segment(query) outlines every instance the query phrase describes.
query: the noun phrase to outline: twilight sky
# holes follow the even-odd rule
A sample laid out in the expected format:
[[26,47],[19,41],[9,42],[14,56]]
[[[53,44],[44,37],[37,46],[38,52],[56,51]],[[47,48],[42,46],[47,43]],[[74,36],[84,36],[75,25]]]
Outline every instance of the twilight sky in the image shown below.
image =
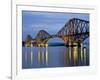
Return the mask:
[[27,11],[22,11],[22,29],[23,27],[22,32],[22,40],[25,40],[27,35],[29,34],[30,35],[34,38],[35,38],[37,34],[40,30],[44,30],[48,32],[48,33],[52,35],[52,34],[56,34],[65,24],[67,22],[72,18],[77,18],[89,21],[89,14],[83,13],[61,13],[47,12],[41,12]]

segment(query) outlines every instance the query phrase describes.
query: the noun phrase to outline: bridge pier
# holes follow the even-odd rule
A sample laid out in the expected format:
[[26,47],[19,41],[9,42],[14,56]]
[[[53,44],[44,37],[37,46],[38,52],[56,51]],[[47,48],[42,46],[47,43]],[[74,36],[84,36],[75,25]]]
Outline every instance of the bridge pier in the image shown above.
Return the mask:
[[40,53],[40,45],[38,43],[38,64],[40,64],[40,58],[41,60]]
[[79,46],[77,42],[69,42],[69,55],[70,61],[70,65],[78,65],[78,61],[80,61],[80,50]]
[[74,65],[77,65],[78,63],[78,43],[75,42],[72,44],[76,46],[73,46],[73,55],[74,61]]
[[48,65],[48,44],[46,44],[46,51],[45,55],[46,61],[46,65]]
[[81,51],[80,55],[81,53],[81,64],[83,64],[83,58],[84,60],[83,54],[84,56],[83,49],[83,43],[80,43]]
[[73,42],[69,41],[69,45],[68,50],[69,48],[68,52],[69,50],[69,65],[73,65],[73,52],[72,43]]
[[[48,44],[38,44],[38,64],[42,64],[40,63],[48,65]],[[46,47],[46,49],[43,48]],[[43,50],[40,49],[41,47],[42,49]]]
[[79,41],[78,44],[78,65],[81,65],[81,46]]
[[79,44],[78,47],[78,53],[79,65],[83,65],[86,64],[86,46],[85,48],[82,42],[81,43],[77,43]]
[[44,49],[44,45],[42,48],[42,64],[44,64],[44,53],[45,55]]
[[86,55],[86,47],[84,47],[83,50],[83,54],[84,60],[83,61],[85,66],[87,64],[86,61],[87,60]]
[[25,63],[27,63],[27,54],[28,56],[27,51],[27,44],[25,44]]
[[[74,42],[70,41],[69,40],[68,45],[67,49],[68,47],[67,52],[64,56],[65,57],[64,61],[65,59],[64,63],[71,65],[84,65],[84,62],[86,65],[86,48],[83,49],[83,43],[79,42]],[[67,56],[69,57],[66,57]]]
[[32,49],[33,45],[32,42],[30,46],[31,46],[30,58],[30,61],[32,65],[33,63],[33,53]]

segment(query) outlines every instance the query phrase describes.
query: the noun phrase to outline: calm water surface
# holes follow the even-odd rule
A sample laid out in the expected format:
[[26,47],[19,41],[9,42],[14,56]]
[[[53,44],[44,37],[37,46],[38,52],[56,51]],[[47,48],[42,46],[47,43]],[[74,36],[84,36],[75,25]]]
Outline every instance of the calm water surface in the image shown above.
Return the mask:
[[23,69],[34,68],[39,68],[54,67],[63,67],[78,66],[88,66],[89,64],[89,50],[88,48],[84,49],[81,50],[81,48],[75,47],[58,46],[49,46],[47,47],[23,47],[22,52],[22,67]]

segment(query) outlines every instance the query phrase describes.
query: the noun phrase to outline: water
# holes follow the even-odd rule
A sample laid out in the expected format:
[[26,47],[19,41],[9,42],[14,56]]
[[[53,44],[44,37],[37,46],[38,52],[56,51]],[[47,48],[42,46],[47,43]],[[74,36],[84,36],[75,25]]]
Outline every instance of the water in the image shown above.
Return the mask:
[[59,46],[55,46],[39,47],[34,46],[32,47],[23,47],[22,50],[22,67],[23,69],[34,68],[40,68],[55,67],[63,67],[78,66],[88,66],[89,64],[89,52],[88,48],[83,48],[75,46],[73,47]]

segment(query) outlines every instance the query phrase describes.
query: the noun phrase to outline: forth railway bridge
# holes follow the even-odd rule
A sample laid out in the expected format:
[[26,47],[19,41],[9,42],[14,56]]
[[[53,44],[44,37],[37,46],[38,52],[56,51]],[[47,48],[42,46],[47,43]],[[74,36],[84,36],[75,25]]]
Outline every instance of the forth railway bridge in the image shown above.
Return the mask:
[[31,44],[41,45],[45,45],[48,41],[49,39],[59,37],[57,38],[61,38],[64,42],[65,45],[67,45],[75,43],[81,44],[85,39],[89,37],[89,21],[79,19],[75,18],[71,19],[60,29],[62,30],[59,30],[57,34],[51,35],[49,33],[44,30],[40,30],[35,38],[30,37],[32,36],[27,36],[26,41],[25,39],[25,43],[27,46],[31,46]]
[[[86,65],[86,58],[85,60],[86,54],[86,47],[84,47],[84,43],[83,42],[87,39],[89,38],[89,21],[84,20],[75,18],[73,18],[71,19],[67,22],[65,24],[56,34],[52,34],[52,35],[47,32],[44,30],[40,30],[36,36],[37,37],[33,38],[32,37],[28,35],[26,39],[23,43],[24,46],[29,47],[34,47],[32,46],[41,47],[46,47],[47,49],[48,45],[48,40],[54,38],[59,38],[63,40],[64,42],[64,44],[67,48],[68,46],[68,55],[67,53],[63,55],[66,57],[67,54],[69,57],[70,58],[65,58],[64,61],[65,64],[67,64],[67,60],[69,64],[70,62],[70,65],[75,65],[73,64],[80,65],[84,65],[84,64]],[[45,61],[46,59],[45,64],[48,65],[48,53],[47,50],[45,54],[43,52],[42,58],[40,58],[40,56],[41,52],[38,52],[38,63],[39,61],[39,64],[42,59],[42,64],[44,64],[44,59]],[[79,51],[77,52],[73,51],[73,49]],[[76,46],[76,48],[73,48],[73,46]],[[31,58],[31,64],[32,62],[32,56]],[[78,60],[76,57],[77,54]],[[45,59],[44,56],[44,54],[45,55]],[[73,59],[74,57],[75,59],[75,60]],[[87,64],[88,66],[89,64],[89,63]]]

